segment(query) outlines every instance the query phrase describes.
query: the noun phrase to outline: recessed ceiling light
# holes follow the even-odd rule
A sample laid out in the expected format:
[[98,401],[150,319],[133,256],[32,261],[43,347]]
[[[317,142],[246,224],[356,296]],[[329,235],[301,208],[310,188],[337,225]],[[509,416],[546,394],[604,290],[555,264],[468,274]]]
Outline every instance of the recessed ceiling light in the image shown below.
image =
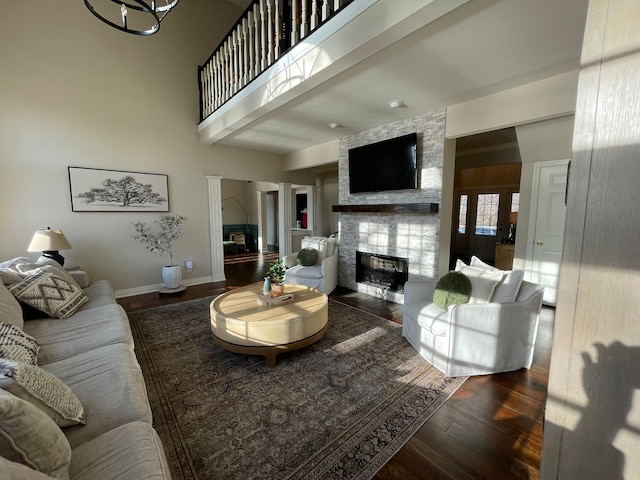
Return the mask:
[[405,105],[404,101],[399,99],[397,99],[389,101],[389,107],[393,109],[402,107]]
[[333,129],[340,128],[344,127],[343,126],[341,123],[337,122],[331,122],[327,124],[329,125],[328,126]]

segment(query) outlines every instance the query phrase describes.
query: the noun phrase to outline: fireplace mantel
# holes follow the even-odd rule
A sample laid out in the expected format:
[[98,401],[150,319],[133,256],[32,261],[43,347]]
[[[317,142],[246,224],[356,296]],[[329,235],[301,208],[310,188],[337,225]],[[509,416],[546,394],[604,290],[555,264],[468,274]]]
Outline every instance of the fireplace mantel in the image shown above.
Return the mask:
[[439,207],[438,203],[401,203],[397,204],[369,204],[351,205],[347,204],[343,205],[332,205],[332,212],[349,213],[407,213],[434,214],[438,213]]

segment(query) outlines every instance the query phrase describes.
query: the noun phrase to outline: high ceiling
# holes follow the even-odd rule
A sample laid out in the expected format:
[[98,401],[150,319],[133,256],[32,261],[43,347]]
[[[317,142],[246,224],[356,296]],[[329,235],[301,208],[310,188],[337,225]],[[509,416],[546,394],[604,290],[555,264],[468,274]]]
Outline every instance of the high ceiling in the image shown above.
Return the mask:
[[[381,125],[534,81],[578,68],[588,0],[472,0],[465,4],[305,94],[227,136],[220,143],[279,153],[292,152]],[[388,103],[394,99],[402,99],[406,106],[390,110]],[[333,129],[327,125],[333,121],[343,126]],[[245,0],[232,0],[238,5],[245,4]]]

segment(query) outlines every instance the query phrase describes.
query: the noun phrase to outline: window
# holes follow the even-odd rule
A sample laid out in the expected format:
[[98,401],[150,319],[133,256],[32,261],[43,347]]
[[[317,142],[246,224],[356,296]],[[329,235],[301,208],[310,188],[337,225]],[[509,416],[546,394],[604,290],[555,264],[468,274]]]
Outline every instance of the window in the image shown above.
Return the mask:
[[465,194],[461,195],[460,194],[459,205],[458,231],[458,233],[464,234],[466,232],[467,214],[467,206],[468,196]]
[[478,194],[477,201],[475,234],[479,235],[496,236],[497,232],[498,219],[498,215],[500,195],[491,193],[492,194]]
[[510,212],[518,212],[519,210],[519,192],[515,192],[511,194],[511,205]]

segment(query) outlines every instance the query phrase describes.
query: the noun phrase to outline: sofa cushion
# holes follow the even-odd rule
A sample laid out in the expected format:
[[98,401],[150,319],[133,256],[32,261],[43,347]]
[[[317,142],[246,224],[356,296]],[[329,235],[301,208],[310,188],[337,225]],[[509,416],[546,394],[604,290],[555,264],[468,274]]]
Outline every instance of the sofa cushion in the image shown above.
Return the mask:
[[318,251],[313,248],[302,248],[298,253],[297,258],[297,264],[305,267],[317,265],[318,261]]
[[61,360],[108,345],[118,343],[126,344],[129,348],[133,350],[133,343],[129,321],[122,307],[117,304],[103,306],[89,310],[80,310],[67,319],[55,319],[32,320],[25,322],[24,331],[37,339],[40,346],[38,357],[38,365],[44,365]]
[[306,267],[299,265],[286,270],[285,278],[291,280],[295,278],[319,279],[323,278],[321,270],[321,265],[317,265]]
[[59,318],[66,318],[70,316],[84,303],[88,300],[80,288],[75,284],[69,283],[46,267],[42,267],[33,271],[20,282],[9,287],[10,292],[20,301],[41,311],[52,317]]
[[455,270],[464,273],[469,279],[472,286],[471,297],[470,295],[469,303],[486,303],[492,301],[492,296],[497,285],[503,278],[503,273],[497,272],[491,272],[475,268],[468,266],[460,260],[457,261]]
[[120,344],[109,345],[42,366],[48,371],[58,377],[73,390],[83,405],[86,425],[65,428],[65,434],[72,448],[112,429],[133,421],[143,421],[151,424],[152,417],[143,376],[135,355],[128,345]]
[[506,303],[515,301],[524,277],[524,271],[520,270],[514,270],[504,271],[493,266],[487,264],[477,257],[473,255],[470,262],[471,267],[477,268],[493,272],[500,272],[504,274],[503,280],[497,285],[492,299],[493,302]]
[[33,365],[37,365],[37,357],[40,346],[35,339],[14,325],[0,321],[0,357],[15,360]]
[[97,437],[75,448],[69,470],[72,478],[76,480],[116,479],[161,479],[170,477],[170,473],[162,444],[157,434],[149,424],[144,422],[132,422],[116,428]]
[[116,304],[117,302],[115,298],[113,288],[111,282],[107,280],[97,280],[89,285],[89,286],[83,289],[84,294],[90,299],[86,303],[82,304],[78,310],[79,311],[89,310],[106,305]]
[[31,403],[52,418],[57,425],[63,427],[78,424],[84,424],[83,411],[83,406],[70,388],[54,375],[37,366],[32,365],[7,359],[0,359],[0,387],[18,397]]
[[20,463],[10,461],[0,456],[0,471],[7,476],[3,478],[19,480],[52,480],[54,477],[47,475]]
[[23,323],[24,325],[22,310],[20,304],[10,291],[5,287],[4,283],[0,282],[0,319],[4,322],[14,325],[19,328],[23,328]]
[[470,280],[462,272],[451,271],[446,274],[437,281],[433,296],[433,302],[445,311],[450,305],[457,304],[468,303],[472,288]]
[[[49,417],[30,403],[0,389],[0,456],[7,460],[23,464],[52,477],[64,479],[68,478],[68,468],[71,458],[71,451],[70,446],[63,433]],[[2,478],[31,478],[22,476],[6,477]],[[3,474],[9,470],[1,469]]]

